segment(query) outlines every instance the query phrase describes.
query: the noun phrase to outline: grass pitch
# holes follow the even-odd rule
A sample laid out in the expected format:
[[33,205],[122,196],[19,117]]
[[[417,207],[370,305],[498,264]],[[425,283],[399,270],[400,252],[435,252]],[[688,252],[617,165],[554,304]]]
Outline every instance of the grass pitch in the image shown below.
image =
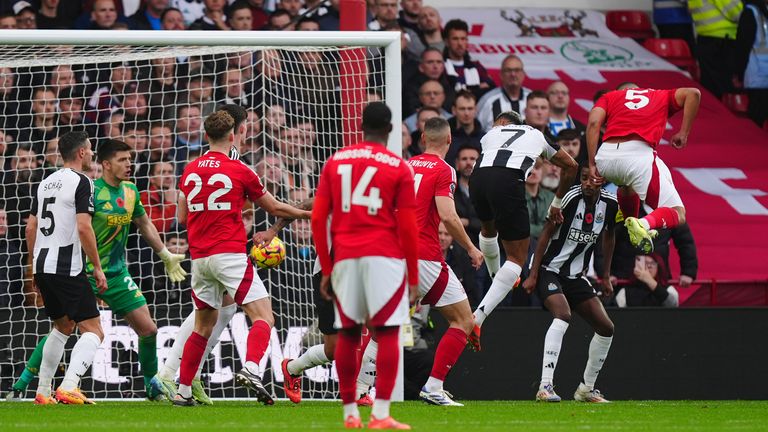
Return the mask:
[[[607,431],[735,431],[768,430],[768,402],[746,401],[634,401],[600,405],[565,402],[554,404],[514,401],[481,402],[467,400],[465,408],[443,408],[416,402],[407,402],[393,405],[392,413],[398,420],[411,424],[415,430],[476,432],[481,431],[572,431],[576,430]],[[34,406],[31,402],[15,403],[0,403],[0,431],[115,431],[211,431],[215,430],[236,431],[304,431],[341,430],[341,405],[333,402],[307,402],[297,405],[279,400],[274,407],[265,407],[253,402],[218,402],[212,407],[176,408],[166,403],[136,402],[103,402],[93,406]],[[368,417],[371,409],[362,409],[364,422]]]

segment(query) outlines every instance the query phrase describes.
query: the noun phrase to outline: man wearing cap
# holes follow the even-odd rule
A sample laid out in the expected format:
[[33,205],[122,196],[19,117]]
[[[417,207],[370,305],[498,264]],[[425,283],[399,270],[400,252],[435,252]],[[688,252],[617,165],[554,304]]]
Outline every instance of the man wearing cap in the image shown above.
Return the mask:
[[36,14],[31,4],[26,1],[18,1],[12,7],[16,22],[17,29],[37,29]]

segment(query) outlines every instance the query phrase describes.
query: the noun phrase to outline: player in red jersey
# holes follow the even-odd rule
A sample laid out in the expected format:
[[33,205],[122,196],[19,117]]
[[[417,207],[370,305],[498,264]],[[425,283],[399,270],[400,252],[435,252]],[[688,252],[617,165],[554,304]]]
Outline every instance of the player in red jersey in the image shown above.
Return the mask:
[[180,385],[173,401],[175,405],[188,406],[196,404],[192,397],[191,383],[199,366],[209,338],[216,323],[225,293],[231,295],[251,319],[252,326],[247,339],[247,351],[245,365],[236,375],[236,382],[256,392],[261,403],[272,404],[272,398],[262,385],[258,372],[258,365],[268,345],[274,320],[267,291],[255,271],[246,253],[246,235],[240,214],[247,198],[274,216],[308,219],[312,214],[280,202],[265,190],[258,176],[242,162],[228,158],[228,153],[232,145],[240,140],[240,130],[235,130],[235,119],[224,110],[212,113],[205,121],[204,125],[211,151],[188,163],[179,184],[186,200],[180,204],[180,220],[186,219],[192,260],[192,296],[195,308],[195,328],[184,346],[180,370]]
[[[599,184],[606,180],[620,186],[618,197],[632,244],[638,247],[645,253],[650,253],[653,249],[652,237],[656,235],[655,228],[672,228],[685,222],[685,209],[679,195],[674,186],[669,169],[657,155],[656,150],[666,126],[668,116],[682,109],[683,117],[681,128],[670,140],[674,148],[681,149],[685,147],[700,104],[700,91],[695,88],[681,88],[668,90],[640,89],[635,83],[624,83],[618,90],[606,93],[596,103],[590,113],[587,131],[587,140],[590,175],[593,181]],[[641,199],[655,210],[641,219],[637,218]],[[601,128],[607,123],[602,145],[598,151],[598,141]]]
[[451,395],[443,389],[443,381],[465,347],[468,336],[474,328],[474,318],[466,294],[460,281],[444,260],[438,236],[438,226],[442,220],[449,232],[469,254],[473,265],[477,270],[483,263],[483,254],[471,242],[456,211],[453,195],[456,187],[456,171],[443,160],[451,144],[451,131],[448,122],[439,116],[428,120],[425,124],[422,139],[426,149],[423,154],[413,157],[408,161],[414,171],[414,178],[416,191],[417,221],[419,228],[419,294],[422,303],[436,307],[449,323],[449,327],[438,344],[430,377],[420,393],[422,400],[432,404],[446,406],[464,406],[453,400]]
[[[418,283],[418,257],[413,172],[402,158],[387,150],[385,146],[392,128],[390,109],[382,103],[374,102],[364,108],[362,126],[366,141],[337,151],[325,164],[316,193],[312,219],[312,231],[322,271],[321,294],[329,298],[328,286],[332,277],[336,311],[336,326],[339,330],[335,355],[341,398],[344,405],[344,423],[347,428],[361,428],[362,424],[357,406],[355,381],[358,367],[355,351],[359,345],[362,324],[367,324],[378,340],[376,396],[369,425],[370,429],[411,429],[408,425],[397,422],[390,416],[389,407],[398,369],[400,326],[409,323],[408,303],[416,299]],[[328,216],[332,216],[330,234],[334,257],[332,262],[328,245]]]

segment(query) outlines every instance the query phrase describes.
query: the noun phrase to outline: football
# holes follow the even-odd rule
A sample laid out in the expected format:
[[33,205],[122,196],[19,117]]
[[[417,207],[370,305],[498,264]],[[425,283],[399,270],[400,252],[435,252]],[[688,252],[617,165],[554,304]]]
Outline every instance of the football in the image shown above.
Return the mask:
[[282,240],[275,236],[268,245],[262,246],[254,245],[250,252],[250,257],[252,261],[259,269],[274,268],[278,266],[285,258],[286,250],[285,246]]

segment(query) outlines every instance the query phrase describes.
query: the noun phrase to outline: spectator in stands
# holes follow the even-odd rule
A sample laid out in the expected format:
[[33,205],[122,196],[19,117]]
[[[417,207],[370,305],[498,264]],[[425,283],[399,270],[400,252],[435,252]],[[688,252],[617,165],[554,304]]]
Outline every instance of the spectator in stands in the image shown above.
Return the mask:
[[[541,187],[544,163],[542,159],[538,158],[525,181],[526,199],[529,215],[531,243],[535,243],[541,232],[546,221],[549,207],[555,196],[554,193],[547,189]],[[535,245],[531,250],[535,250]]]
[[701,85],[713,93],[718,99],[725,93],[731,92],[733,88],[732,81],[733,66],[731,60],[736,48],[737,24],[743,8],[741,0],[688,0],[688,7],[693,19],[697,37],[696,55],[701,69]]
[[13,10],[16,22],[16,27],[19,29],[37,29],[37,15],[31,3],[22,0],[17,2],[13,6]]
[[586,146],[582,142],[582,137],[576,129],[562,129],[555,139],[555,143],[564,150],[581,165],[585,165],[587,161],[586,156]]
[[112,29],[113,25],[118,21],[118,15],[114,0],[96,0],[93,5],[91,16],[91,21],[88,25],[88,29],[103,30],[107,30]]
[[150,60],[151,68],[151,74],[148,93],[149,112],[148,117],[154,120],[172,118],[174,109],[179,99],[179,84],[177,80],[177,59],[174,57],[164,57]]
[[276,153],[268,152],[255,164],[254,169],[262,180],[266,189],[273,195],[281,199],[287,199],[288,195],[286,188],[288,184],[288,175],[284,166],[284,161],[280,154]]
[[4,208],[0,208],[0,308],[14,306],[21,306],[23,302],[23,256],[20,250],[20,241],[9,238],[8,216]]
[[266,108],[264,117],[265,131],[269,139],[273,140],[278,139],[282,129],[286,124],[286,115],[285,110],[280,104],[273,104],[275,105],[270,105]]
[[764,0],[748,0],[739,21],[736,39],[736,46],[734,71],[736,78],[747,92],[749,98],[748,111],[749,117],[762,127],[768,119],[768,53],[766,49],[766,40],[768,40],[768,29],[766,25],[768,21],[768,3]]
[[574,129],[578,131],[581,137],[585,134],[586,128],[584,124],[572,118],[568,113],[570,101],[570,95],[569,88],[561,81],[554,81],[547,89],[547,93],[550,109],[548,126],[551,136],[557,136],[562,129]]
[[70,65],[57,65],[51,70],[50,79],[48,85],[58,97],[62,89],[74,87],[78,84],[76,79],[75,74]]
[[110,75],[109,82],[105,85],[98,88],[88,100],[86,112],[86,118],[89,123],[104,123],[115,110],[121,107],[122,96],[127,92],[127,88],[129,84],[133,83],[134,70],[130,64],[122,62],[117,62],[110,65]]
[[[421,108],[429,108],[437,110],[443,118],[449,119],[453,116],[447,111],[443,107],[445,100],[445,89],[439,81],[435,80],[427,80],[419,87],[419,100]],[[405,119],[404,121],[411,133],[417,130],[418,113],[414,113]]]
[[179,195],[175,185],[176,180],[175,171],[173,164],[168,162],[159,161],[151,164],[151,168],[148,188],[141,191],[141,199],[148,216],[159,232],[164,233],[168,231],[175,221],[176,209]]
[[302,7],[302,0],[277,0],[276,9],[281,9],[285,10],[289,13],[292,18],[298,15],[300,10]]
[[[179,283],[172,283],[166,273],[163,262],[159,260],[155,262],[151,259],[143,260],[139,271],[132,270],[131,274],[147,275],[151,277],[139,277],[139,283],[149,304],[188,304],[192,301],[191,296],[191,277]],[[164,244],[170,253],[186,255],[187,259],[181,262],[182,268],[189,273],[191,272],[191,259],[189,253],[189,246],[185,231],[178,226],[174,226],[164,234]]]
[[374,19],[368,23],[368,29],[375,31],[382,30],[391,23],[397,21],[398,17],[398,9],[397,0],[374,0],[374,6],[373,11]]
[[39,4],[40,6],[37,12],[36,17],[37,29],[70,29],[73,23],[58,13],[58,8],[61,0],[41,0]]
[[469,299],[470,303],[473,307],[479,303],[483,294],[477,290],[475,269],[472,267],[470,259],[466,251],[456,243],[451,235],[447,230],[441,221],[438,227],[438,234],[440,245],[445,261],[451,268],[461,283]]
[[319,21],[313,17],[304,17],[299,20],[297,27],[297,31],[319,31],[320,29]]
[[[334,31],[340,29],[340,19],[339,8],[340,0],[330,0],[327,4],[326,8],[321,8],[318,10],[317,17],[321,31]],[[324,10],[325,9],[325,13],[320,13]]]
[[13,69],[6,67],[0,67],[0,129],[8,129],[16,126],[17,117],[19,112],[18,92],[15,83],[15,75]]
[[91,162],[89,169],[85,171],[85,173],[90,179],[95,181],[96,180],[102,176],[102,172],[103,170],[102,165],[95,161],[95,160]]
[[14,13],[2,13],[0,16],[0,30],[9,29],[17,29],[16,19]]
[[422,0],[401,0],[400,3],[401,9],[398,15],[398,22],[403,29],[407,28],[417,33],[420,33],[419,26],[419,17],[422,11],[423,5]]
[[619,307],[648,306],[657,306],[674,308],[679,306],[679,295],[676,289],[667,283],[667,278],[663,275],[666,271],[663,261],[657,254],[650,255],[638,255],[635,260],[635,264],[629,285],[620,288],[616,294],[616,302]]
[[691,52],[695,52],[695,45],[693,27],[693,22],[687,6],[687,0],[653,0],[653,21],[657,28],[661,38],[682,39],[688,43]]
[[31,114],[19,117],[17,138],[17,142],[27,142],[31,143],[36,153],[40,154],[46,141],[58,136],[57,117],[56,111],[57,101],[55,94],[50,88],[40,87],[33,90],[31,105]]
[[114,138],[116,139],[122,137],[122,131],[123,121],[125,117],[122,109],[117,109],[110,114],[106,122],[102,124],[99,138]]
[[44,157],[41,168],[43,172],[42,176],[43,179],[63,166],[63,162],[61,159],[58,149],[58,137],[50,140],[45,144]]
[[263,146],[262,142],[261,125],[260,118],[255,108],[247,108],[246,129],[245,138],[241,145],[241,159],[247,162],[248,165],[253,165],[256,159],[256,155],[262,150]]
[[267,30],[290,31],[295,30],[295,23],[293,22],[291,14],[287,11],[283,9],[277,9],[269,16],[268,26]]
[[197,69],[189,72],[190,78],[187,84],[187,92],[185,96],[180,99],[185,103],[195,104],[201,107],[201,114],[204,119],[215,111],[216,105],[213,95],[214,94],[213,81],[210,74],[206,71],[201,69]]
[[495,118],[501,113],[507,111],[514,111],[521,115],[524,115],[527,97],[531,93],[530,89],[523,87],[526,75],[525,74],[523,62],[518,56],[511,54],[504,58],[501,64],[500,76],[501,86],[490,91],[478,101],[478,119],[483,126],[484,131],[488,131],[491,127]]
[[204,0],[205,7],[203,16],[196,20],[189,26],[190,30],[231,30],[227,23],[227,18],[225,14],[225,8],[227,4],[227,0]]
[[84,107],[85,101],[79,89],[75,87],[70,87],[63,90],[59,93],[59,98],[58,129],[59,135],[72,131],[79,130],[86,130],[91,137],[95,137],[97,131],[95,126],[84,124]]
[[476,117],[477,110],[476,101],[474,94],[466,90],[460,90],[456,97],[452,109],[453,117],[448,121],[451,128],[452,141],[448,151],[444,159],[449,165],[453,166],[459,149],[466,147],[472,147],[481,151],[482,147],[480,141],[484,133],[480,124]]
[[7,213],[9,228],[9,239],[21,239],[23,235],[25,222],[29,215],[32,203],[32,198],[37,189],[38,184],[43,177],[38,167],[37,154],[29,143],[19,143],[14,151],[6,161],[7,169],[0,172],[0,185],[2,185],[2,197],[5,204],[4,208]]
[[436,48],[442,52],[445,48],[445,44],[442,33],[442,22],[438,11],[433,7],[425,6],[421,8],[418,20],[418,28],[422,37],[422,41],[426,47]]
[[422,104],[420,98],[419,89],[426,81],[433,80],[438,81],[441,85],[445,92],[445,96],[442,108],[449,109],[452,105],[455,98],[455,91],[449,82],[448,77],[445,72],[445,63],[442,52],[435,48],[427,48],[421,54],[420,60],[416,71],[411,72],[407,78],[403,80],[404,108],[403,115],[406,117],[415,112]]
[[237,30],[242,31],[253,30],[252,25],[253,21],[251,9],[250,5],[244,1],[237,1],[231,5],[228,11],[228,23],[231,30]]
[[193,104],[187,104],[178,106],[175,125],[175,142],[174,146],[176,153],[176,160],[180,162],[186,161],[189,155],[200,152],[204,143],[204,139],[201,128],[202,126],[202,117],[199,105]]
[[465,21],[458,19],[452,19],[446,25],[443,34],[446,46],[444,54],[446,59],[445,69],[454,90],[469,89],[479,99],[486,93],[494,88],[495,84],[484,67],[478,62],[472,60],[468,52],[468,26]]
[[285,167],[288,173],[286,186],[289,191],[296,189],[302,189],[313,190],[315,185],[313,179],[317,172],[317,168],[311,153],[312,149],[306,139],[304,133],[300,130],[294,127],[289,126],[282,129],[280,138],[278,141],[278,151],[283,158]]
[[142,7],[134,14],[129,17],[128,22],[131,29],[138,30],[162,30],[162,14],[170,5],[170,0],[145,0]]
[[6,158],[5,156],[8,151],[9,147],[12,147],[13,143],[13,137],[0,129],[0,169],[6,169]]
[[455,162],[455,167],[457,174],[457,189],[454,198],[457,212],[468,235],[476,247],[479,245],[479,235],[481,227],[481,222],[470,199],[469,188],[469,179],[475,164],[480,155],[480,151],[475,148],[470,146],[459,149]]
[[549,127],[550,107],[548,96],[543,91],[535,90],[526,96],[526,103],[524,112],[525,122],[526,124],[539,130],[550,140],[554,142],[554,137],[550,131]]
[[184,20],[184,16],[180,10],[176,8],[168,8],[163,11],[160,18],[162,30],[186,30],[186,24]]
[[140,85],[136,83],[132,83],[126,87],[126,91],[123,95],[121,105],[126,117],[125,120],[127,122],[144,121],[149,119],[149,107],[147,99],[147,86],[143,83]]
[[188,27],[197,20],[203,17],[205,10],[205,6],[202,0],[171,0],[171,7],[176,8],[181,11],[184,17],[185,26]]
[[542,172],[541,187],[549,190],[555,192],[559,184],[561,177],[561,169],[557,166],[546,160],[544,160],[542,168]]
[[411,144],[408,148],[409,157],[415,156],[423,153],[425,149],[422,140],[422,134],[426,121],[432,118],[440,116],[440,111],[431,107],[422,107],[416,114],[417,118],[416,129],[411,134]]
[[[174,139],[170,126],[166,123],[156,122],[151,124],[149,131],[149,137],[146,151],[137,149],[136,164],[134,171],[135,182],[139,190],[145,190],[150,186],[151,175],[155,165],[161,162],[173,162],[176,160],[174,152]],[[179,171],[178,167],[174,167]]]
[[252,19],[251,28],[255,30],[263,29],[268,23],[269,19],[269,15],[263,8],[264,4],[264,0],[247,0],[248,3],[251,9],[251,13]]
[[134,149],[137,160],[147,151],[149,140],[148,133],[149,135],[149,127],[147,123],[145,121],[121,123],[121,140],[126,143]]
[[245,92],[243,78],[243,74],[239,68],[230,68],[219,75],[219,81],[218,85],[224,92],[221,99],[221,104],[234,104],[246,107],[252,107],[251,95]]

